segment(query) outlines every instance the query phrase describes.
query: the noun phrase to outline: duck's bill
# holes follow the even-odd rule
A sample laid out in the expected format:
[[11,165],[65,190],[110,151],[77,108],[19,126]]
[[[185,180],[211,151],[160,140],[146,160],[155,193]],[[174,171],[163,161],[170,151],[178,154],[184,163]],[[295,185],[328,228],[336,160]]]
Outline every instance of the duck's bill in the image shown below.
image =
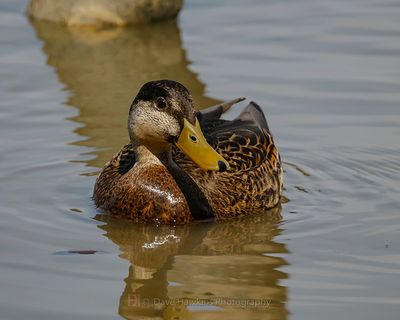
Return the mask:
[[201,169],[206,170],[225,171],[229,166],[227,161],[208,144],[203,134],[198,120],[197,118],[194,126],[188,121],[184,118],[184,127],[175,145],[181,150],[198,165]]

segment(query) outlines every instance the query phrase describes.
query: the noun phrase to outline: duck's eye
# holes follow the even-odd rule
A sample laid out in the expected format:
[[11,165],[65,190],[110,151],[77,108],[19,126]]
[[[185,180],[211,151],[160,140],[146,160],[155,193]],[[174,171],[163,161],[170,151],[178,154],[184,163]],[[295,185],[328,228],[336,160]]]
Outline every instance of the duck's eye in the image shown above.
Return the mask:
[[161,109],[165,109],[168,105],[168,104],[165,98],[161,97],[159,97],[158,99],[157,97],[156,104],[157,108]]

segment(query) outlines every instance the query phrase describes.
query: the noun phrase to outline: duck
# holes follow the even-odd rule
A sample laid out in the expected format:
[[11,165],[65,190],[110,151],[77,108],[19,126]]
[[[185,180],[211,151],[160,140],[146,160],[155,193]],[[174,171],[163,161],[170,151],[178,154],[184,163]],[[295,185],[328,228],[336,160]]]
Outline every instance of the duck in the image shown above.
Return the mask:
[[264,213],[270,209],[279,205],[282,197],[283,184],[282,161],[262,109],[254,102],[250,102],[234,120],[225,120],[220,117],[235,104],[245,99],[239,98],[197,112],[192,97],[188,89],[180,83],[172,80],[157,80],[144,83],[130,106],[128,117],[128,130],[130,142],[122,147],[103,168],[96,180],[93,193],[94,205],[105,214],[128,219],[136,223],[167,224],[185,224],[197,221],[219,220],[247,215]]

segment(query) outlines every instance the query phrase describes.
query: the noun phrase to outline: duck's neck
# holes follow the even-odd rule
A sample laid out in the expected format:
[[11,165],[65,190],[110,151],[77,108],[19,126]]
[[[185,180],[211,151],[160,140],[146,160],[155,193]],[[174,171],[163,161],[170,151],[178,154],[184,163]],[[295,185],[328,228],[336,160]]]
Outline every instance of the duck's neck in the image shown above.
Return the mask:
[[140,164],[156,164],[160,165],[161,164],[169,168],[173,163],[171,150],[171,145],[159,146],[152,145],[148,145],[137,143],[132,142],[133,149],[135,154],[136,162]]
[[133,144],[132,142],[137,164],[150,165],[164,165],[172,176],[186,199],[190,210],[194,218],[199,220],[212,218],[214,217],[214,213],[206,197],[200,188],[190,176],[190,175],[179,167],[172,158],[172,153],[171,146],[169,143],[166,148],[152,148],[147,145],[139,144]]

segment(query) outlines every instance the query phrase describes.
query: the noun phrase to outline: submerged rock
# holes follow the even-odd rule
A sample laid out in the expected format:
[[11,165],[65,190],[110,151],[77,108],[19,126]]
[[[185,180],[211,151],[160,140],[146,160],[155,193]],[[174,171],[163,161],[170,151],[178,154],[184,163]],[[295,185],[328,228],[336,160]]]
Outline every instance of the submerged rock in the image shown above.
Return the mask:
[[65,0],[61,1],[55,0],[31,0],[28,9],[28,13],[32,18],[64,23],[68,25],[75,25],[100,27],[108,25],[116,25],[120,26],[130,24],[135,24],[146,23],[154,21],[171,19],[176,17],[183,5],[183,0]]

